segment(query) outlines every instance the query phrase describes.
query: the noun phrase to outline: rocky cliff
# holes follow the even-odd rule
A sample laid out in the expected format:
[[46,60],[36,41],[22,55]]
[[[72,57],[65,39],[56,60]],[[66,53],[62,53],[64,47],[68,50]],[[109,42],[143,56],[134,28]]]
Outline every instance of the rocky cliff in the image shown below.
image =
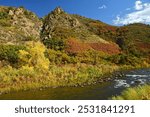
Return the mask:
[[0,42],[3,43],[18,43],[29,40],[35,40],[40,38],[40,29],[42,25],[42,23],[37,16],[33,13],[21,7],[20,8],[10,7],[5,7],[1,6],[0,9]]

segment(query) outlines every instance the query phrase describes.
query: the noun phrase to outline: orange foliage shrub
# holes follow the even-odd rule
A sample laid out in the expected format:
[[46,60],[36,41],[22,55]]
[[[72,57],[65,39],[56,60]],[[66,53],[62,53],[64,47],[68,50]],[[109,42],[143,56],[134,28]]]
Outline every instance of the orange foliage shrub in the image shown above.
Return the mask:
[[67,42],[67,46],[68,46],[66,50],[67,52],[74,53],[84,52],[85,51],[91,49],[91,48],[88,43],[84,43],[74,38],[70,38]]
[[113,44],[99,43],[101,42],[97,43],[89,43],[81,42],[81,41],[74,38],[70,38],[67,42],[68,48],[66,50],[67,52],[72,53],[78,53],[83,52],[87,50],[93,49],[99,51],[101,51],[108,54],[119,54],[121,52],[119,47],[117,45]]
[[145,42],[141,43],[143,42],[138,42],[137,45],[140,49],[146,50],[150,49],[150,43],[145,43],[147,42],[143,43]]
[[102,51],[109,54],[119,54],[120,53],[120,49],[117,45],[113,44],[99,43],[90,43],[90,45],[93,49],[98,51]]

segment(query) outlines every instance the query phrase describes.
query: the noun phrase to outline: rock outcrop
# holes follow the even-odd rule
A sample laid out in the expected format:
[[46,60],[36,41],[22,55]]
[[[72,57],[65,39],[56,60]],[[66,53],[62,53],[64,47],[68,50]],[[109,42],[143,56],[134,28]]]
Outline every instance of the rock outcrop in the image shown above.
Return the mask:
[[59,7],[56,8],[56,9],[49,14],[48,15],[44,20],[43,28],[42,30],[42,34],[44,34],[42,38],[45,39],[51,38],[57,36],[57,33],[60,33],[58,32],[54,32],[57,31],[57,29],[61,29],[59,30],[63,29],[66,30],[64,29],[68,30],[79,27],[81,25],[79,21],[77,19],[70,15],[65,12]]
[[[59,39],[65,40],[66,43],[68,48],[66,50],[70,52],[75,53],[86,50],[91,49],[97,50],[99,51],[103,51],[107,53],[109,53],[108,51],[112,49],[112,48],[116,50],[114,51],[109,52],[113,54],[118,53],[116,54],[120,53],[120,50],[117,44],[112,44],[112,42],[107,41],[103,39],[93,31],[93,29],[96,30],[92,27],[88,27],[91,22],[95,22],[95,20],[93,20],[76,15],[72,15],[67,13],[59,7],[56,8],[56,9],[47,15],[43,21],[43,25],[41,33],[41,38],[43,42],[49,42],[46,40]],[[101,22],[97,22],[100,24],[101,24]],[[97,46],[101,46],[102,47],[97,47]]]
[[35,39],[35,40],[40,38],[40,29],[42,25],[42,23],[37,16],[33,13],[20,7],[21,8],[7,7],[0,7],[1,18],[0,19],[0,42],[3,43],[9,42],[10,43],[19,43],[27,40],[31,40]]

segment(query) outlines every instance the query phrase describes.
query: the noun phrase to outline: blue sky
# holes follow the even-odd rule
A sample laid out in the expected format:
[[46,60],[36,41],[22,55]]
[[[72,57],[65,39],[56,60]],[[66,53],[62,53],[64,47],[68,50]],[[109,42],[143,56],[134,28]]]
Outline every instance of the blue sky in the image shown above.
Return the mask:
[[56,7],[59,6],[63,8],[66,12],[74,14],[77,14],[91,18],[103,21],[104,22],[113,25],[124,25],[130,23],[139,22],[146,23],[150,23],[150,0],[0,0],[0,5],[10,6],[14,6],[18,7],[19,6],[23,6],[28,9],[34,12],[40,17],[41,17],[47,14],[51,11]]

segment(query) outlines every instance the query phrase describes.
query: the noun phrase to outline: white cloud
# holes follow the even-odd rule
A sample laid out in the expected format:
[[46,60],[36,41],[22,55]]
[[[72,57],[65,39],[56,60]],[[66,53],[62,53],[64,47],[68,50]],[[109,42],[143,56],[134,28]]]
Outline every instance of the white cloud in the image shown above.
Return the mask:
[[115,20],[112,22],[115,22],[113,23],[117,25],[121,24],[126,25],[124,24],[139,23],[150,23],[150,3],[141,3],[143,2],[139,0],[135,2],[135,7],[134,5],[135,11],[125,15],[126,16],[120,17],[122,16],[117,15]]
[[135,10],[139,10],[143,9],[144,6],[141,0],[137,0],[135,3],[135,8],[134,6]]
[[108,7],[105,5],[101,5],[103,6],[98,7],[98,9],[106,9]]

